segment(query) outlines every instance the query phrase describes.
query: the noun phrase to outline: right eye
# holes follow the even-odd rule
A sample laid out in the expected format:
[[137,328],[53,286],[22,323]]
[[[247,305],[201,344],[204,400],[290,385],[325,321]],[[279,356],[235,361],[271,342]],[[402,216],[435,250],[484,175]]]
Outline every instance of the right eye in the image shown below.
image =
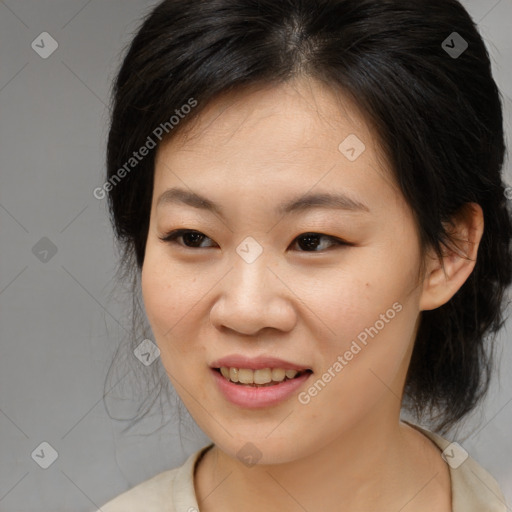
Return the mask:
[[[160,239],[165,242],[177,244],[184,247],[189,248],[197,248],[212,247],[211,245],[205,246],[200,246],[201,242],[206,239],[211,240],[207,236],[200,232],[192,230],[181,229],[177,229],[170,232]],[[176,241],[180,238],[183,239],[184,245]]]

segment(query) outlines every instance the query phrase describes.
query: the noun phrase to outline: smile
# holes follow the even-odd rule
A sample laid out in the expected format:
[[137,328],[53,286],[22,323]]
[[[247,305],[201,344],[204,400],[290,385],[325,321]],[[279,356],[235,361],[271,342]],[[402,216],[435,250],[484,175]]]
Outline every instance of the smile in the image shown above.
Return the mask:
[[[224,367],[224,373],[229,370],[229,378],[221,373],[221,368],[210,368],[216,387],[227,401],[237,406],[249,409],[265,408],[278,405],[300,391],[312,374],[312,370],[304,370],[300,371],[294,370],[272,369],[268,368],[257,370],[230,368]],[[279,382],[271,380],[262,384],[256,384],[254,380],[266,380],[276,370],[276,376],[281,377],[284,370],[284,377]],[[232,370],[239,370],[234,372],[235,378],[252,381],[247,383],[230,381]]]
[[254,387],[259,386],[272,386],[284,381],[293,379],[309,370],[299,371],[291,369],[286,370],[282,368],[267,368],[255,370],[244,368],[226,367],[222,367],[218,369],[225,379],[240,385],[249,385]]

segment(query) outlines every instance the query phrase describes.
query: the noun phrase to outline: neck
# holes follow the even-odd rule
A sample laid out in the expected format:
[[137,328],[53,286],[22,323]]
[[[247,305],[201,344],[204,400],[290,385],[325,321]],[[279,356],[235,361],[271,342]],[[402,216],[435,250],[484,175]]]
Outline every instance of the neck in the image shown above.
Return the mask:
[[[390,408],[388,403],[380,409],[389,411],[387,416],[375,414],[343,432],[343,434],[312,453],[286,463],[246,466],[236,459],[223,452],[216,446],[209,450],[198,466],[196,476],[196,492],[200,509],[206,512],[220,510],[227,512],[243,510],[248,512],[264,510],[288,510],[292,508],[310,510],[359,510],[388,509],[392,503],[399,511],[407,502],[425,483],[426,474],[418,472],[417,457],[425,457],[426,445],[421,443],[431,443],[420,434],[399,421],[399,410],[389,414]],[[418,436],[424,440],[419,442]]]

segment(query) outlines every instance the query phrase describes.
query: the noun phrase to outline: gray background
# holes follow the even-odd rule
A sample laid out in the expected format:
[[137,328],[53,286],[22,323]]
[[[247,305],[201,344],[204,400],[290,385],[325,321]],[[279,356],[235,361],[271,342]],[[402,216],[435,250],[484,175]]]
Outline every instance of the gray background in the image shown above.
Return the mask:
[[[181,429],[175,408],[168,408],[169,425],[151,436],[143,435],[161,423],[156,415],[149,418],[140,432],[121,433],[124,424],[110,420],[102,401],[104,379],[116,345],[130,327],[126,303],[116,299],[113,289],[116,255],[104,200],[94,199],[92,190],[103,184],[105,143],[107,134],[109,89],[124,47],[130,40],[140,17],[157,2],[136,0],[0,0],[0,217],[2,254],[0,268],[0,511],[89,511],[155,473],[181,464],[190,453],[209,442],[185,414]],[[500,369],[487,400],[463,429],[451,436],[495,476],[512,504],[512,374],[511,320],[500,335]],[[463,2],[479,26],[491,54],[495,78],[503,93],[508,142],[511,146],[512,84],[512,0],[474,0]],[[30,45],[45,30],[58,42],[58,49],[45,60]],[[59,456],[46,470],[36,462],[50,461],[51,449],[39,445],[47,441]],[[506,180],[512,185],[511,163],[507,159]]]

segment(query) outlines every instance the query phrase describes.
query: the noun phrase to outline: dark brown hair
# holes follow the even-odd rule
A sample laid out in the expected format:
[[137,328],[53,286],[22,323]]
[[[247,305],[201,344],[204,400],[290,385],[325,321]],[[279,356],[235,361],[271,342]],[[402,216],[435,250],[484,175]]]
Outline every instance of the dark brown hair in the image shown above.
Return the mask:
[[[422,248],[433,247],[440,256],[443,246],[452,244],[444,225],[465,203],[476,202],[483,208],[485,227],[474,271],[453,298],[442,307],[423,312],[406,382],[405,403],[420,417],[427,412],[441,431],[451,426],[473,409],[488,389],[493,359],[493,341],[504,320],[504,293],[512,278],[512,225],[501,176],[505,150],[500,92],[493,80],[488,52],[473,20],[457,0],[165,0],[152,9],[143,21],[126,54],[113,88],[111,126],[108,140],[107,177],[111,184],[108,197],[112,221],[122,252],[121,265],[127,272],[139,272],[143,262],[152,200],[155,148],[120,180],[112,181],[133,155],[153,137],[158,127],[166,126],[164,140],[176,135],[218,95],[252,85],[277,85],[302,77],[312,77],[351,97],[374,127],[397,183],[417,220]],[[174,124],[169,121],[192,99],[198,104]],[[458,56],[449,48],[461,49],[462,40],[468,47]]]

